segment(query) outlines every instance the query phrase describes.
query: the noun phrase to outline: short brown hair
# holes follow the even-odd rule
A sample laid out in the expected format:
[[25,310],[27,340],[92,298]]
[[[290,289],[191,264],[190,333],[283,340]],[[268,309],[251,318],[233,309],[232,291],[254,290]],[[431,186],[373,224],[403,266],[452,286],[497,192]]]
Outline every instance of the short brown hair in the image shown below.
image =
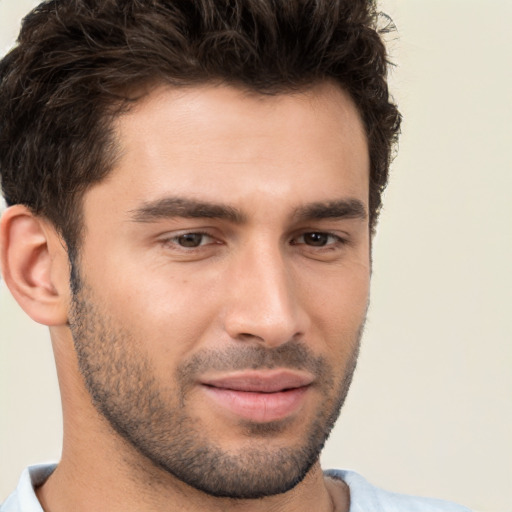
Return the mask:
[[125,92],[144,84],[164,82],[177,86],[191,85],[213,81],[242,86],[263,94],[277,94],[304,88],[322,80],[333,79],[351,95],[364,121],[370,152],[370,226],[374,227],[381,203],[381,194],[387,182],[392,149],[399,132],[400,114],[389,97],[386,77],[388,65],[385,48],[377,28],[379,15],[373,0],[50,0],[42,3],[25,18],[17,44],[0,63],[0,169],[2,190],[8,205],[20,203],[52,221],[64,238],[70,251],[76,252],[80,231],[81,197],[90,185],[103,179],[113,166],[114,140],[111,128],[113,118],[130,104]]

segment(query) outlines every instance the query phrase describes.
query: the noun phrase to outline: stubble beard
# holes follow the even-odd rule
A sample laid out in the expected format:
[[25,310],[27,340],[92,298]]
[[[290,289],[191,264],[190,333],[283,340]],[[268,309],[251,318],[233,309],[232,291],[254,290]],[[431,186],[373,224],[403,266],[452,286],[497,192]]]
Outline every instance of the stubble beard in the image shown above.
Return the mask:
[[[115,431],[149,462],[188,485],[211,496],[239,499],[254,499],[286,492],[301,482],[318,459],[321,451],[335,423],[348,392],[356,364],[363,325],[347,344],[351,351],[342,376],[323,357],[315,357],[305,343],[290,341],[274,349],[245,344],[230,347],[223,351],[204,351],[181,363],[175,376],[174,388],[166,388],[157,382],[150,360],[127,329],[104,313],[88,289],[74,283],[70,323],[80,371],[95,407]],[[206,370],[237,370],[281,367],[309,371],[315,375],[316,384],[325,398],[298,443],[293,446],[276,447],[271,441],[277,436],[286,432],[287,420],[266,423],[243,422],[248,442],[240,450],[227,452],[202,430],[200,423],[187,412],[187,399],[195,378]]]

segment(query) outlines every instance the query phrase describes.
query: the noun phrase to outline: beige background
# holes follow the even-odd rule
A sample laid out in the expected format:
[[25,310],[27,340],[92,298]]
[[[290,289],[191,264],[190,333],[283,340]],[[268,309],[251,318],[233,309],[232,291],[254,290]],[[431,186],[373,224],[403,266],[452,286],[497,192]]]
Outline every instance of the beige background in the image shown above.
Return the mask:
[[[375,261],[371,307],[362,355],[351,394],[323,457],[324,466],[354,468],[376,484],[396,491],[441,497],[457,501],[483,512],[512,512],[512,270],[512,133],[512,30],[512,1],[503,0],[389,0],[381,4],[393,17],[400,30],[391,45],[393,58],[400,66],[393,71],[392,86],[405,117],[399,156],[395,163],[374,252]],[[46,329],[29,321],[13,301],[4,285],[0,285],[0,501],[12,490],[24,465],[58,458],[61,432],[58,392]],[[20,18],[34,1],[0,0],[0,51],[5,51],[13,41]]]

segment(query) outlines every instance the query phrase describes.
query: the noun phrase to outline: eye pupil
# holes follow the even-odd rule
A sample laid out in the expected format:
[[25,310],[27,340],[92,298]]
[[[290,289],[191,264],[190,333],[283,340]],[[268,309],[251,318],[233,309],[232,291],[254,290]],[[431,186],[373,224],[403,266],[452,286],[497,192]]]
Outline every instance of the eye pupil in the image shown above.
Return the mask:
[[196,233],[188,233],[182,235],[178,237],[178,243],[183,247],[197,247],[201,244],[203,236],[202,234]]
[[328,235],[323,233],[308,233],[304,235],[304,240],[306,244],[314,246],[323,246],[327,244],[328,240]]

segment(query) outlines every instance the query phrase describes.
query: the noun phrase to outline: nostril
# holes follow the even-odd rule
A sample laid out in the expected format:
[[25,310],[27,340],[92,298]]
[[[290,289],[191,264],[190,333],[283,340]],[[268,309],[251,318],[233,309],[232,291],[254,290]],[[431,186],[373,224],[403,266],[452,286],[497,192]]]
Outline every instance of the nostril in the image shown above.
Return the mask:
[[260,336],[254,334],[248,333],[240,333],[238,336],[239,338],[250,341],[251,340],[264,341],[264,339]]

